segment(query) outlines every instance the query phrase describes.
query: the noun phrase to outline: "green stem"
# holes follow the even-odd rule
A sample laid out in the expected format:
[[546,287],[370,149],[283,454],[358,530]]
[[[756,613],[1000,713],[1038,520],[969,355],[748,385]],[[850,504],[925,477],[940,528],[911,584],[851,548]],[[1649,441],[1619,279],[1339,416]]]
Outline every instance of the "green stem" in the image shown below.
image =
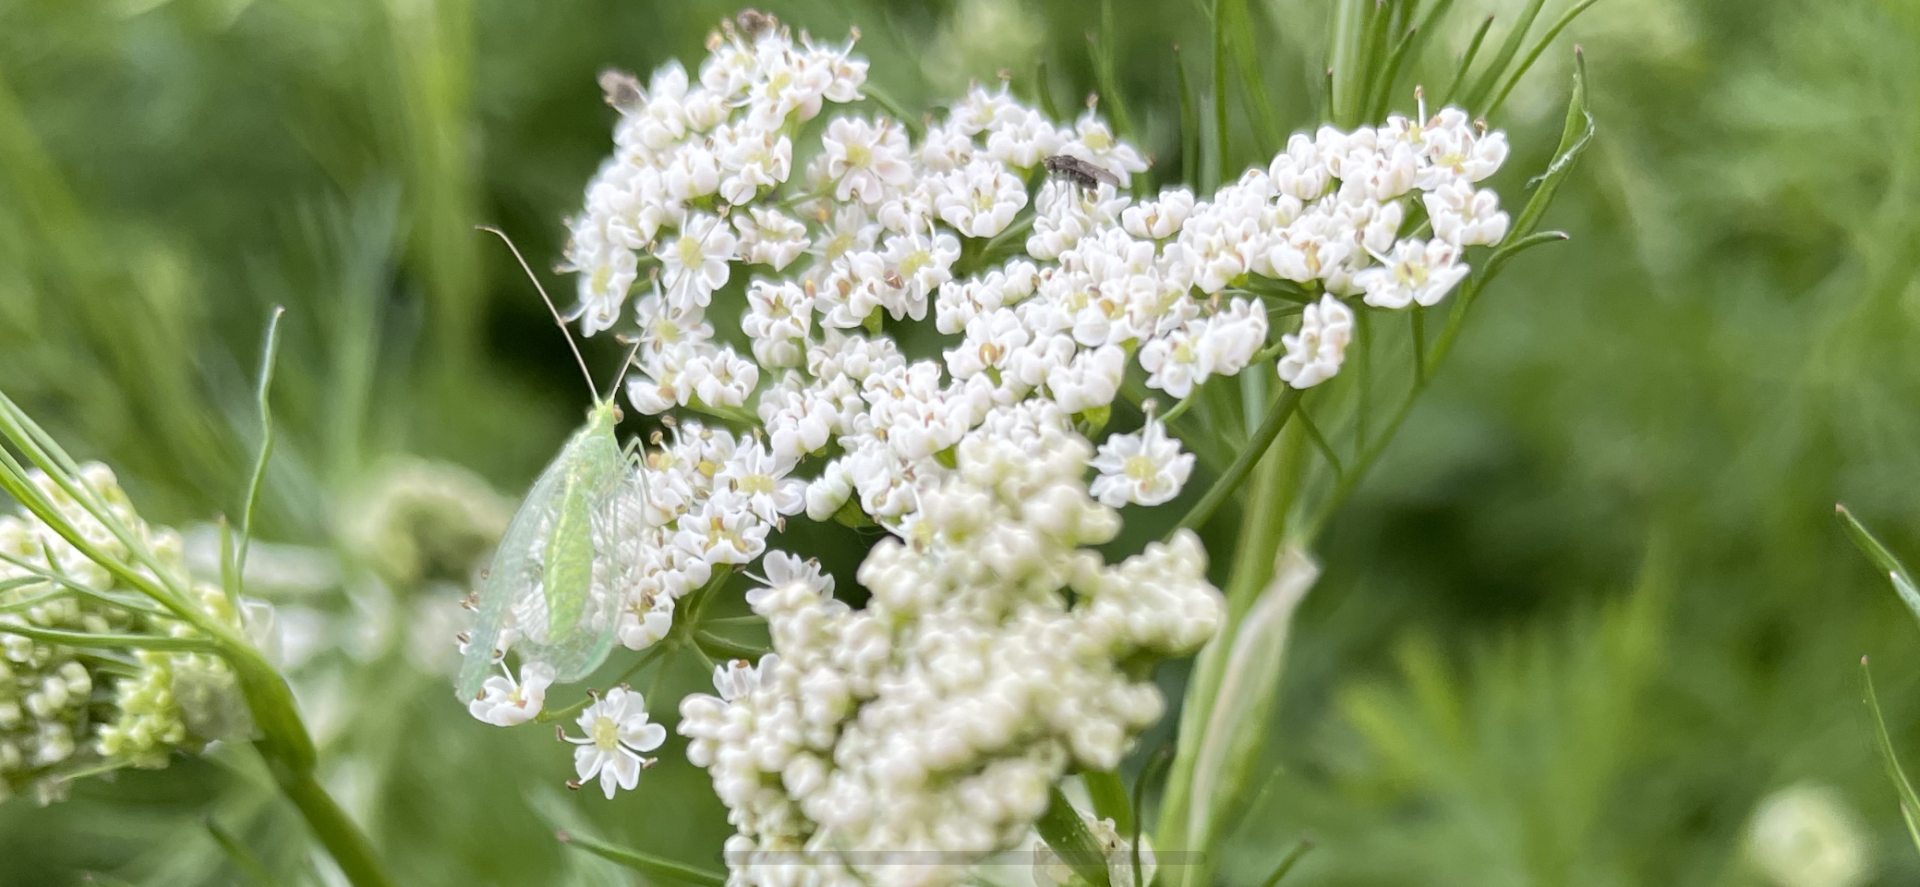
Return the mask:
[[1275,400],[1261,425],[1257,428],[1245,447],[1222,475],[1179,523],[1176,529],[1199,529],[1226,499],[1238,490],[1240,483],[1260,460],[1298,405],[1302,391],[1289,386]]
[[355,887],[396,887],[395,883],[386,873],[372,844],[317,781],[311,769],[296,771],[281,767],[270,754],[267,761],[283,793],[295,806],[351,884]]

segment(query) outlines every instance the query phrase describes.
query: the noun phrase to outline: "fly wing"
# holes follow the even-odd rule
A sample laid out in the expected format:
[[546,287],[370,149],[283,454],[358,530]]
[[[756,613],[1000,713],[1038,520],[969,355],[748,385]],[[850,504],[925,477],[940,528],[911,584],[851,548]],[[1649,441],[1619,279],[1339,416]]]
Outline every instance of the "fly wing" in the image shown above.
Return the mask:
[[543,471],[512,518],[495,551],[489,566],[481,578],[478,611],[455,689],[463,702],[475,699],[493,668],[497,651],[517,644],[519,617],[524,616],[528,599],[538,600],[543,596],[541,578],[545,541],[553,522],[568,453],[564,451]]

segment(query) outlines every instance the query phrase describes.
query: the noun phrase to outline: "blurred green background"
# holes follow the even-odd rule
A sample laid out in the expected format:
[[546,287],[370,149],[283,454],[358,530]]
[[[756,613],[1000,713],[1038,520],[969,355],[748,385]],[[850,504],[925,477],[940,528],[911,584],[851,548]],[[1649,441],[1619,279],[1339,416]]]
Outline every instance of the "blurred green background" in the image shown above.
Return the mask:
[[[1920,761],[1920,633],[1832,520],[1844,500],[1903,555],[1920,553],[1920,5],[1906,0],[1603,0],[1570,28],[1498,119],[1518,148],[1498,184],[1512,207],[1557,137],[1572,41],[1585,45],[1600,136],[1547,220],[1574,241],[1525,256],[1489,294],[1442,378],[1319,546],[1329,571],[1303,610],[1259,790],[1230,846],[1222,880],[1254,884],[1281,846],[1310,833],[1319,845],[1289,882],[1305,885],[1852,885],[1916,883],[1920,866],[1862,722],[1857,660],[1872,655],[1898,746]],[[232,507],[255,441],[250,386],[269,306],[289,307],[275,400],[280,432],[260,526],[285,574],[272,583],[316,639],[299,684],[337,769],[330,776],[409,885],[625,883],[624,876],[563,856],[541,816],[685,859],[717,851],[726,823],[701,774],[669,760],[618,801],[564,795],[568,758],[544,733],[486,729],[464,716],[410,635],[459,592],[430,556],[396,568],[363,537],[369,496],[396,477],[447,477],[475,509],[502,508],[460,465],[509,496],[524,488],[588,403],[563,345],[511,260],[471,226],[502,224],[543,268],[610,139],[595,72],[692,59],[731,3],[618,0],[0,0],[0,385],[83,455],[108,459],[149,518],[188,526]],[[82,783],[64,805],[0,804],[0,885],[69,884],[94,871],[139,884],[241,884],[201,826],[213,814],[275,866],[298,867],[297,823],[245,766],[178,760],[170,770]],[[873,80],[916,109],[1006,68],[1029,96],[1039,73],[1065,108],[1093,84],[1087,40],[1099,6],[1078,0],[762,3],[787,22],[833,40],[857,24]],[[1196,74],[1208,43],[1204,5],[1116,0],[1121,86],[1159,183],[1181,170],[1175,46]],[[1743,848],[1756,806],[1777,789],[1824,785],[1865,840],[1868,879],[1770,879]],[[1256,3],[1254,36],[1281,119],[1302,128],[1317,121],[1327,3]],[[1468,35],[1450,33],[1419,80],[1435,84]],[[1462,28],[1521,3],[1459,0]],[[618,362],[604,336],[588,352],[599,368]]]

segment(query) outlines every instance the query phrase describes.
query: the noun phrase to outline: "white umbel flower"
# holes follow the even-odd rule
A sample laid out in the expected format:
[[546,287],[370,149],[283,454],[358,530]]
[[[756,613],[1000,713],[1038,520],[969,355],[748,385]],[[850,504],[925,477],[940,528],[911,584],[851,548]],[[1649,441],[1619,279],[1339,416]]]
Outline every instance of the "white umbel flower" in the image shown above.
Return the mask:
[[1333,377],[1338,371],[1344,359],[1344,352],[1352,337],[1354,315],[1347,306],[1330,295],[1323,295],[1319,302],[1305,307],[1299,332],[1282,336],[1285,354],[1277,363],[1278,374],[1283,381],[1297,389],[1309,388]]
[[631,790],[636,787],[642,770],[651,767],[657,759],[643,757],[643,753],[657,749],[665,741],[666,729],[649,721],[642,695],[617,686],[584,710],[576,722],[587,735],[578,738],[561,734],[562,738],[575,745],[575,765],[580,784],[598,778],[605,796],[612,800],[617,788]]
[[1427,242],[1411,239],[1401,241],[1390,255],[1379,256],[1383,266],[1369,268],[1354,275],[1353,283],[1364,291],[1366,304],[1399,310],[1413,304],[1429,306],[1439,303],[1472,270],[1459,261],[1459,248],[1437,238]]
[[487,679],[483,685],[482,695],[469,703],[469,713],[478,720],[498,726],[513,726],[529,722],[542,711],[546,691],[556,678],[554,669],[545,663],[529,662],[522,666],[520,682],[516,683],[509,675],[496,675]]
[[1162,423],[1150,416],[1140,434],[1113,435],[1103,444],[1090,464],[1099,474],[1089,488],[1090,494],[1104,505],[1117,508],[1128,503],[1152,506],[1167,502],[1178,496],[1191,472],[1196,457],[1182,451],[1178,440],[1168,436]]

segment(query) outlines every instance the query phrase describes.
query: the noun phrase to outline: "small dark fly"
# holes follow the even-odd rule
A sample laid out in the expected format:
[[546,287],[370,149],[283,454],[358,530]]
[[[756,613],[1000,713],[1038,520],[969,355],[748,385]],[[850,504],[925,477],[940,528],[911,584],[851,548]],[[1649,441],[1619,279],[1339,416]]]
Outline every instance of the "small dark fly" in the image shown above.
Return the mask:
[[1093,190],[1103,183],[1118,187],[1120,181],[1114,174],[1103,168],[1080,158],[1068,155],[1053,155],[1045,158],[1043,164],[1050,174],[1069,180],[1084,189]]

